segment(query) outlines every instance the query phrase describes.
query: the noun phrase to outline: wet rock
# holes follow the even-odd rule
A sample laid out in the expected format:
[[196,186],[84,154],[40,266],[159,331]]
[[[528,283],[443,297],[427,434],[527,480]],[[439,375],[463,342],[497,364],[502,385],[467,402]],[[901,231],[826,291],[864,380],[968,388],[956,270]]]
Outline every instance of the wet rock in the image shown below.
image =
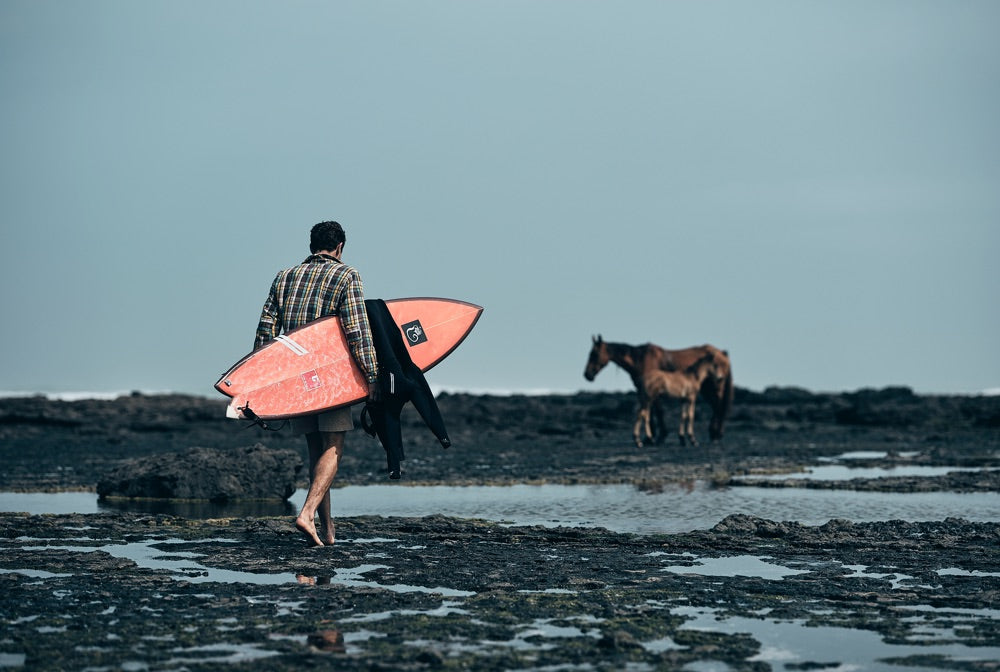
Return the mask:
[[436,668],[443,667],[445,662],[444,657],[439,651],[432,649],[426,649],[418,654],[416,658],[417,661],[431,667]]
[[619,650],[623,650],[640,648],[642,646],[630,633],[620,630],[613,632],[604,634],[597,644],[601,649]]
[[96,487],[100,497],[156,498],[175,499],[201,499],[220,502],[242,499],[288,499],[294,492],[303,467],[302,459],[297,452],[286,449],[272,449],[260,444],[235,449],[191,448],[185,451],[126,461],[100,481]]

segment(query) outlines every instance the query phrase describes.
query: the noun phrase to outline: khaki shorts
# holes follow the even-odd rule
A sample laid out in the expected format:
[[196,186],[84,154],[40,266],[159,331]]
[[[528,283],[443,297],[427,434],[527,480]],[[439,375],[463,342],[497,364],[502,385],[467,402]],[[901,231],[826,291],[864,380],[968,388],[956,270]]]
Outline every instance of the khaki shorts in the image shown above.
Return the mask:
[[291,430],[295,434],[305,434],[315,432],[343,432],[353,430],[354,425],[350,406],[330,410],[307,416],[294,417],[290,419]]

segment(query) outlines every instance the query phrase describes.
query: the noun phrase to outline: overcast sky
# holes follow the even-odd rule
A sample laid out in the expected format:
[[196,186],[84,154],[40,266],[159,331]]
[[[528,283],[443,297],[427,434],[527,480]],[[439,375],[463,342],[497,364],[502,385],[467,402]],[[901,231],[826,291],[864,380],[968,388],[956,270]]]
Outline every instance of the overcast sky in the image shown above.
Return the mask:
[[581,377],[592,337],[677,348],[708,342],[731,352],[737,385],[755,389],[788,384],[826,392],[906,384],[919,392],[970,393],[1000,386],[1000,271],[1000,3],[989,1],[689,2],[513,1],[345,2],[6,0],[0,4],[0,193],[3,338],[0,391],[177,391],[214,396],[217,377],[250,349],[261,306],[275,272],[306,257],[311,224],[336,218],[348,232],[345,260],[361,270],[368,297],[447,296],[485,305],[484,317],[460,349],[427,376],[438,390],[629,390],[629,377],[611,366],[592,385]]

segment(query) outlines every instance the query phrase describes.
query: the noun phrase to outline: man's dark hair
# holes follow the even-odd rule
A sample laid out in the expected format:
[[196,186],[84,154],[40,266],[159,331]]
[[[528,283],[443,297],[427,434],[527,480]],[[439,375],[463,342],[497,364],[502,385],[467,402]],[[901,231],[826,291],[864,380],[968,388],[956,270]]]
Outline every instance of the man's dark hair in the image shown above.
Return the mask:
[[334,251],[339,244],[346,242],[346,235],[341,225],[335,221],[325,221],[317,224],[312,227],[310,235],[310,252],[315,253],[322,250]]

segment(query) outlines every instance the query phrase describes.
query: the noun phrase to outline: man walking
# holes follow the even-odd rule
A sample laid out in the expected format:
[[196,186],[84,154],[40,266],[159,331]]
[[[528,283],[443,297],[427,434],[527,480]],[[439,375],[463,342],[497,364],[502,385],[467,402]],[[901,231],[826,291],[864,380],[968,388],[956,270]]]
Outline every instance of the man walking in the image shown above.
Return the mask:
[[[361,278],[357,270],[341,262],[346,236],[341,224],[327,220],[312,227],[310,235],[310,255],[299,265],[280,271],[275,278],[263,307],[256,333],[255,350],[276,337],[283,331],[287,332],[321,317],[338,315],[351,354],[368,381],[369,401],[378,401],[378,365],[365,305]],[[336,475],[344,445],[346,431],[354,429],[350,408],[344,407],[312,415],[293,418],[291,422],[293,432],[306,435],[310,465],[310,488],[295,525],[317,546],[332,545],[336,538],[330,510],[330,488]],[[321,538],[315,524],[315,516],[318,510],[325,537]]]

